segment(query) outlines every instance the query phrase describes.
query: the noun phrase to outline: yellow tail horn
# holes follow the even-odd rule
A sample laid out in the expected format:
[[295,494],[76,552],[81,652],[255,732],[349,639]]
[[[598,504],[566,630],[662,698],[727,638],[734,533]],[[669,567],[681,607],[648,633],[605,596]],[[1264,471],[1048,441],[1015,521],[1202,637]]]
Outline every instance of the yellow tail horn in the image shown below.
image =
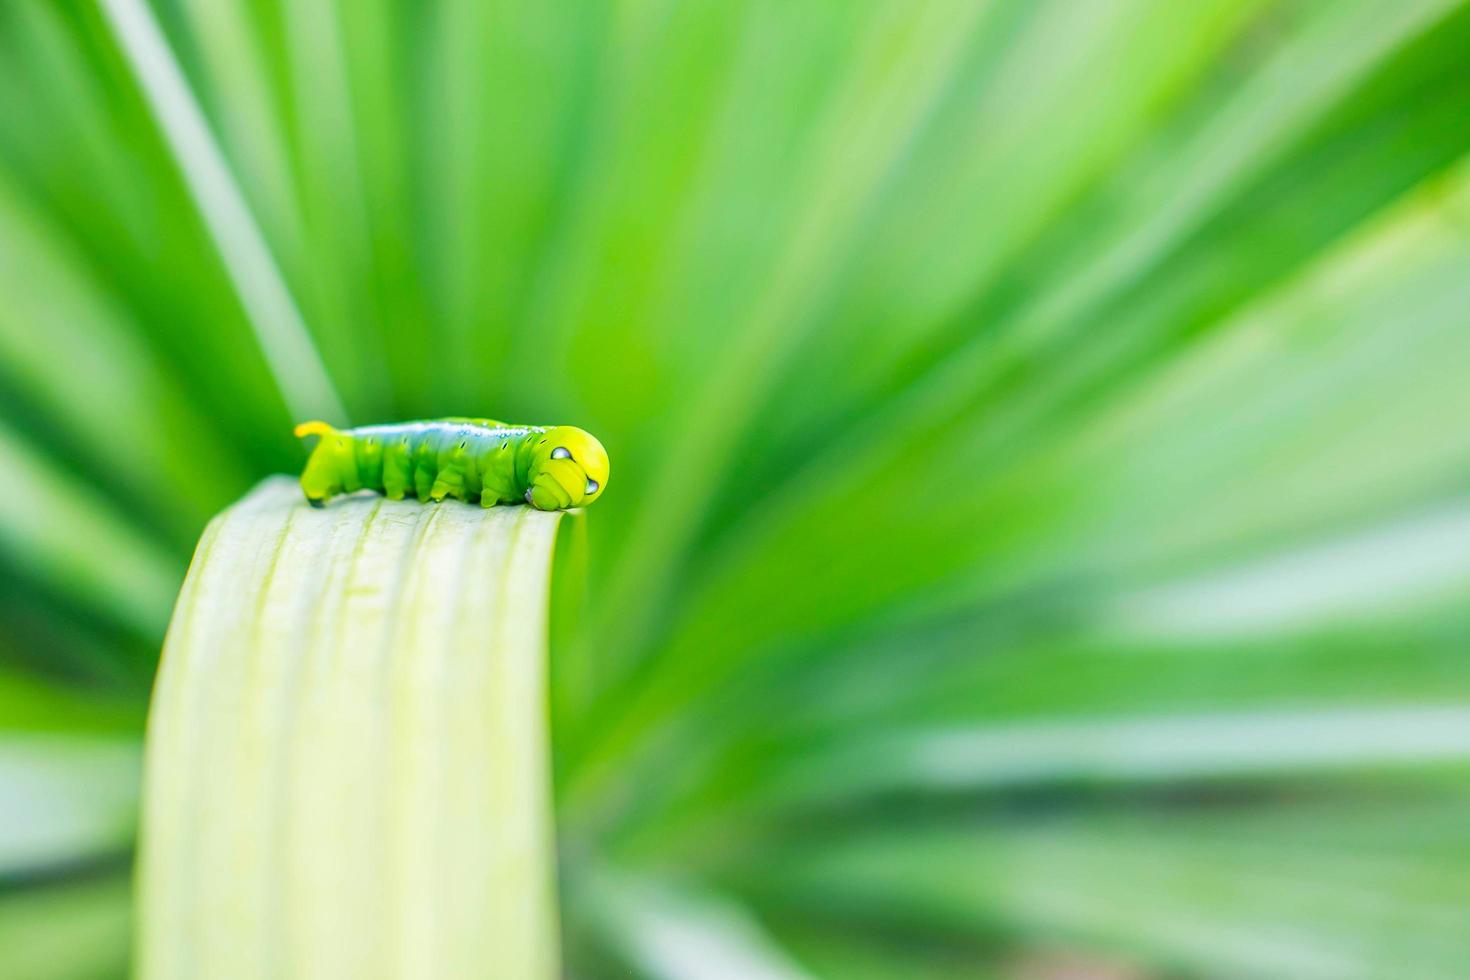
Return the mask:
[[337,432],[330,424],[317,420],[299,423],[294,430],[294,435],[299,438],[303,438],[314,435],[326,436]]

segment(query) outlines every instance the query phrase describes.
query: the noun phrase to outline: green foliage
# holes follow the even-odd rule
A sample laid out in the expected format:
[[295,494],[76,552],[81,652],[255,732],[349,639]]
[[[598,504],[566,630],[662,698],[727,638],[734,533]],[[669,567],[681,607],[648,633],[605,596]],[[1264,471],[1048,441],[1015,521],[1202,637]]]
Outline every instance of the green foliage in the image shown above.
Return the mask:
[[[574,626],[558,620],[552,689],[568,966],[576,975],[731,976],[957,976],[1018,971],[1035,948],[1130,964],[1146,975],[1456,976],[1466,959],[1463,825],[1469,524],[1470,346],[1470,8],[1451,0],[1372,4],[1298,0],[777,3],[155,0],[19,0],[0,6],[0,699],[4,744],[34,731],[134,737],[174,591],[204,522],[262,475],[300,467],[289,425],[309,414],[348,424],[458,414],[565,420],[599,434],[614,460],[610,492],[586,518],[588,603]],[[0,877],[0,934],[20,927],[40,945],[111,928],[126,827]]]

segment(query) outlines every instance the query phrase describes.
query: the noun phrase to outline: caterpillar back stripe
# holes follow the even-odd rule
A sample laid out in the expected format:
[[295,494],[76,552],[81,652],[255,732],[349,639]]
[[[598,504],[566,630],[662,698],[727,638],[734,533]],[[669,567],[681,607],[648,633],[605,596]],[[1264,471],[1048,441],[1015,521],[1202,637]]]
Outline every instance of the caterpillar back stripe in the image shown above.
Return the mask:
[[450,497],[486,506],[524,502],[544,511],[586,506],[602,494],[608,480],[609,459],[601,443],[586,431],[570,426],[513,425],[480,418],[454,417],[338,430],[327,423],[313,420],[296,425],[295,436],[304,439],[318,438],[301,475],[301,485],[309,503],[319,507],[334,496],[369,488],[395,500],[412,496],[435,502]]

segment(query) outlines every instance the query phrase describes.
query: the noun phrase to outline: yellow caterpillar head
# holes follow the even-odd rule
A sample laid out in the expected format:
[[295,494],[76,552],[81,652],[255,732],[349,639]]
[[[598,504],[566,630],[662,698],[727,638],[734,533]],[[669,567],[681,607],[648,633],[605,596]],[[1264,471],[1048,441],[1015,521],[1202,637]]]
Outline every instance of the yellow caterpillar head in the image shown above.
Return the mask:
[[528,475],[527,502],[541,510],[556,510],[585,506],[601,495],[607,483],[610,465],[607,453],[599,441],[584,430],[569,426],[556,426],[543,433],[536,443]]

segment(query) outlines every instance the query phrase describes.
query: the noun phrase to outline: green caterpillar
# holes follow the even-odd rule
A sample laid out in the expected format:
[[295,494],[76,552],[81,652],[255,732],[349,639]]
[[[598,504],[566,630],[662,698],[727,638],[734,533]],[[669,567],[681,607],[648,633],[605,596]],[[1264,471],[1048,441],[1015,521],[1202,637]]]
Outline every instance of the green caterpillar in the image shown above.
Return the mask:
[[511,425],[487,419],[453,417],[337,430],[323,421],[309,421],[295,427],[299,438],[320,437],[302,472],[301,485],[310,505],[321,508],[332,497],[366,488],[396,500],[409,495],[436,502],[451,497],[489,507],[523,501],[540,510],[558,510],[584,506],[598,498],[606,487],[610,461],[601,443],[586,431],[570,426]]

